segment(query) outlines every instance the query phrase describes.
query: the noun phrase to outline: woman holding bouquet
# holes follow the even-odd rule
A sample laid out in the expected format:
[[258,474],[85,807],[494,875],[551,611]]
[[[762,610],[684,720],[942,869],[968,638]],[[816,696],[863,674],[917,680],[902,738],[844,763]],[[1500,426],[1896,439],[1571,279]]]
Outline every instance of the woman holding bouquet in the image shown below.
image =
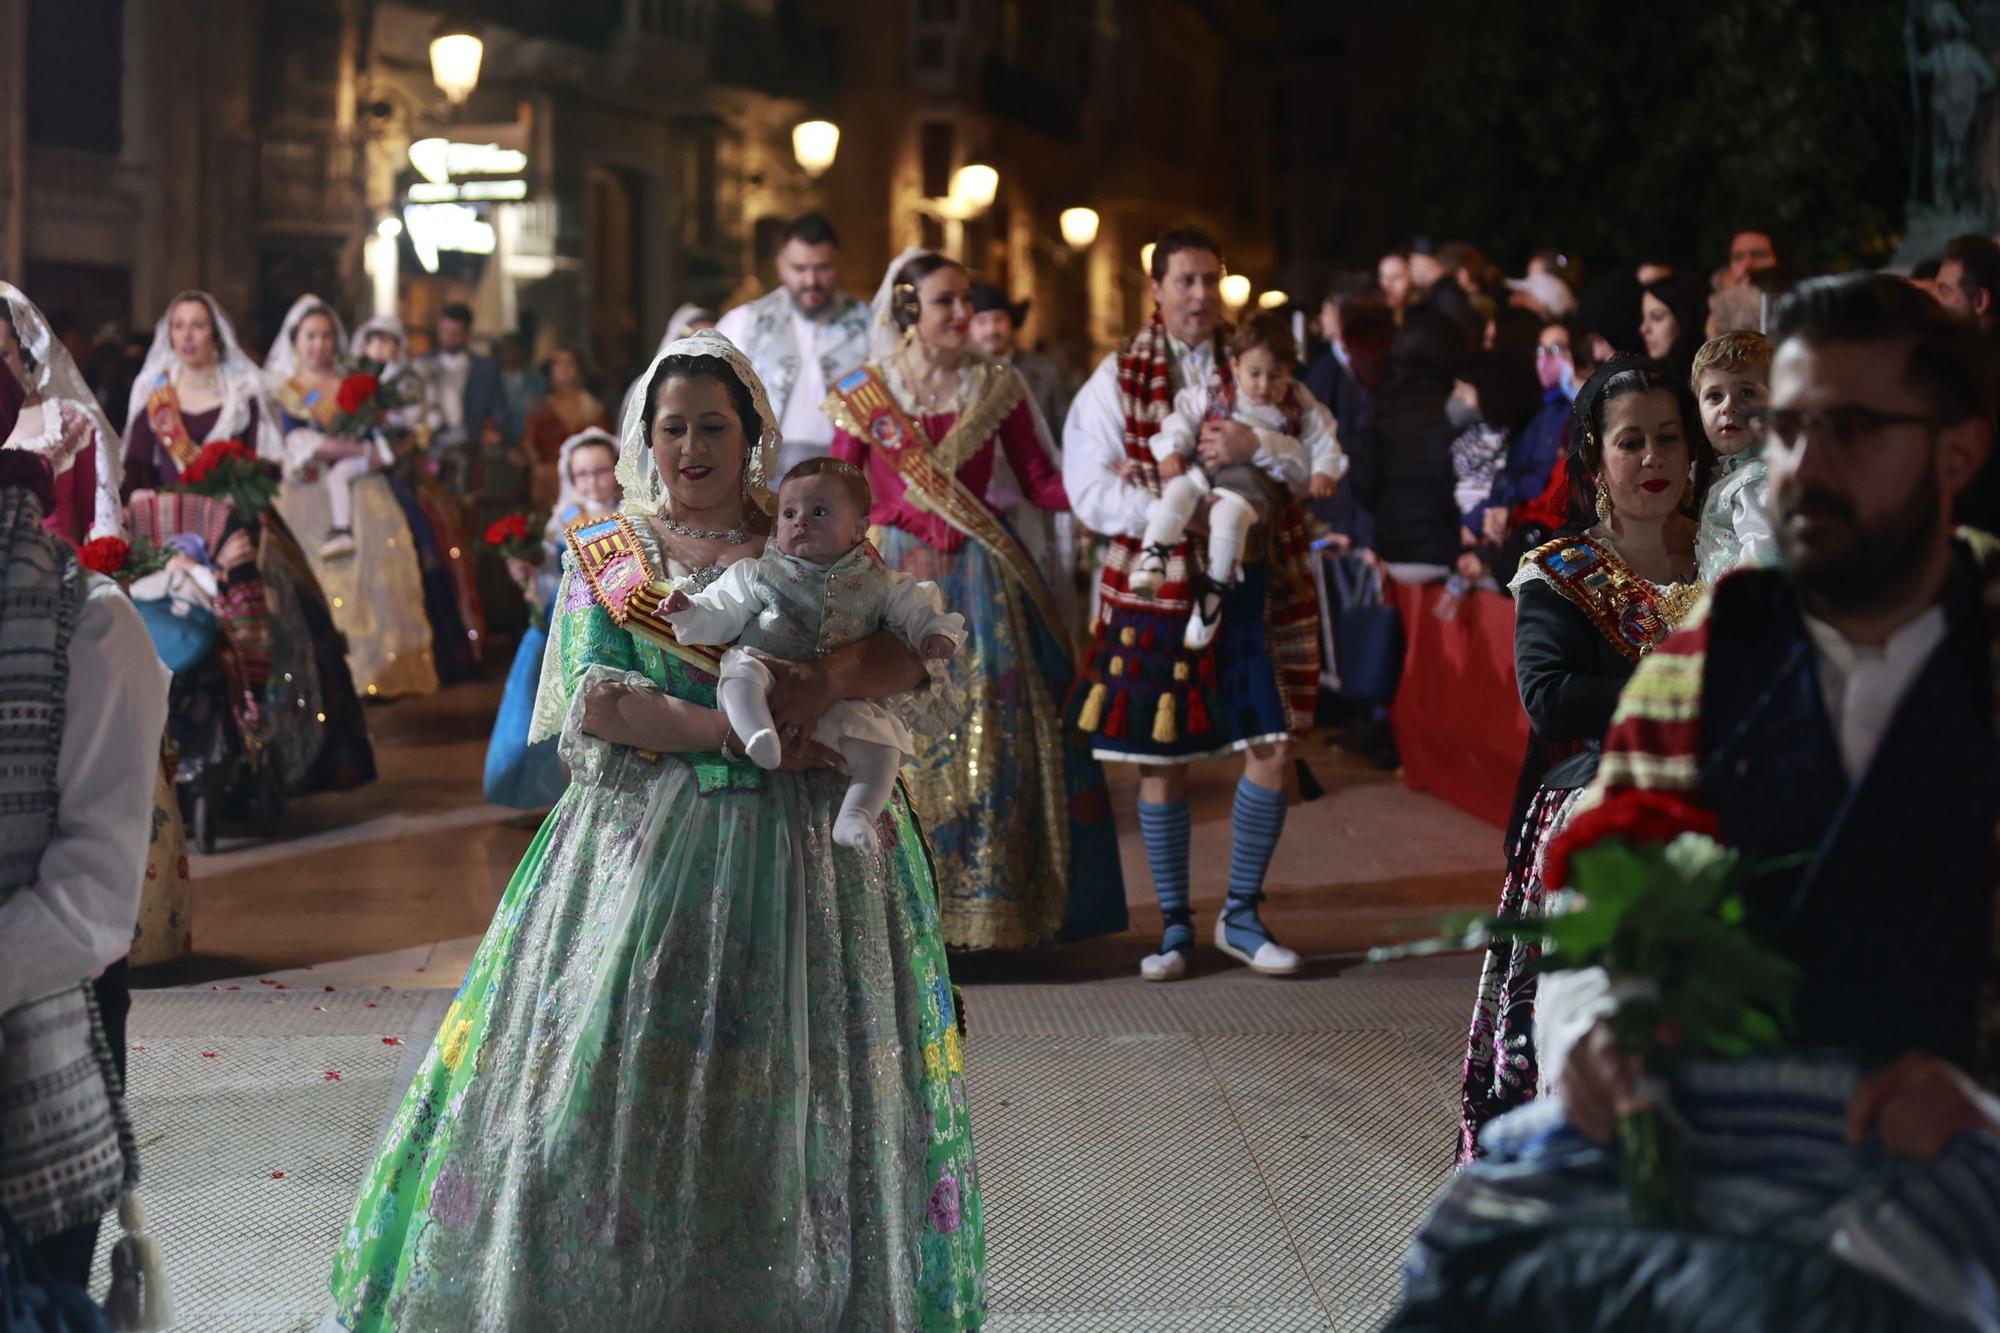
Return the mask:
[[[236,494],[225,473],[239,464],[223,458],[244,451],[251,465],[275,469],[284,455],[274,410],[263,395],[261,371],[240,348],[228,319],[208,293],[190,290],[174,297],[156,326],[155,338],[131,390],[124,480],[135,525],[143,516],[160,536],[179,531],[183,520],[174,494],[191,490],[216,496]],[[270,627],[269,723],[279,740],[287,788],[308,791],[352,788],[373,780],[376,771],[366,726],[333,612],[305,552],[273,504],[252,510],[234,498],[235,516],[252,536]],[[200,480],[189,484],[183,470],[193,471]],[[217,553],[224,542],[209,541]]]
[[440,685],[415,532],[382,469],[392,460],[371,419],[354,410],[364,405],[342,378],[338,352],[344,341],[337,316],[320,298],[308,295],[293,304],[266,359],[265,370],[276,406],[286,473],[278,505],[290,527],[306,535],[325,534],[313,558],[314,570],[330,598],[335,621],[347,639],[348,662],[356,685],[367,698],[385,699],[434,692]]
[[[528,744],[532,714],[541,679],[549,626],[562,573],[561,557],[570,525],[615,513],[622,494],[616,476],[619,443],[608,431],[592,427],[570,437],[559,447],[558,466],[562,489],[554,511],[539,538],[542,550],[538,564],[516,556],[507,557],[508,572],[525,593],[531,617],[510,671],[487,754],[484,776],[484,797],[490,804],[534,810],[551,808],[569,784],[553,738]],[[509,545],[528,538],[507,539]]]
[[[1511,584],[1516,598],[1516,671],[1532,734],[1519,788],[1498,915],[1516,917],[1545,911],[1542,856],[1596,771],[1601,744],[1621,689],[1642,657],[1672,632],[1703,592],[1692,557],[1695,523],[1711,457],[1687,383],[1645,359],[1622,354],[1600,367],[1580,392],[1572,410],[1567,460],[1573,519],[1565,534],[1527,554]],[[1478,1156],[1477,1135],[1486,1122],[1536,1096],[1538,1082],[1533,1041],[1535,982],[1528,969],[1539,954],[1533,943],[1497,939],[1488,946],[1469,1034],[1462,1090],[1461,1161]]]
[[359,326],[349,346],[356,373],[377,380],[377,389],[365,411],[377,421],[376,429],[395,461],[388,481],[412,529],[424,585],[426,614],[431,624],[437,674],[442,685],[454,685],[476,676],[485,637],[485,617],[475,570],[476,551],[466,536],[458,505],[439,480],[421,445],[428,386],[407,359],[407,339],[399,319],[380,315]]

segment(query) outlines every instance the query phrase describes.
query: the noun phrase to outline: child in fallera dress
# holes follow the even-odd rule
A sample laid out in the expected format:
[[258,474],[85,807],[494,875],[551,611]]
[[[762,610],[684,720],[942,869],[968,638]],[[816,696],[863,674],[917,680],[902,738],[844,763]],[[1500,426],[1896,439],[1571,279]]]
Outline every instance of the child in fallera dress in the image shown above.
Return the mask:
[[[1224,391],[1212,394],[1209,384],[1190,385],[1176,394],[1173,410],[1149,442],[1163,483],[1160,496],[1152,502],[1141,556],[1127,584],[1138,595],[1153,595],[1164,581],[1168,556],[1181,541],[1202,498],[1215,497],[1208,516],[1207,578],[1191,612],[1183,638],[1188,649],[1207,648],[1220,626],[1220,592],[1240,578],[1243,551],[1253,527],[1271,514],[1275,486],[1290,488],[1300,471],[1309,475],[1309,495],[1315,499],[1332,497],[1347,466],[1327,409],[1292,378],[1298,348],[1284,317],[1268,313],[1252,318],[1228,340],[1232,377]],[[1261,441],[1257,461],[1209,469],[1194,456],[1205,422],[1230,419],[1254,429]]]
[[[865,538],[872,491],[858,467],[826,457],[797,464],[781,482],[772,548],[758,559],[739,561],[699,594],[676,591],[663,609],[678,638],[686,644],[734,644],[722,658],[717,694],[722,711],[749,759],[766,769],[778,767],[784,752],[767,699],[774,678],[757,654],[804,662],[888,628],[929,660],[953,657],[966,636],[963,617],[945,611],[937,585],[889,570]],[[835,843],[872,855],[878,848],[877,826],[904,758],[915,753],[909,726],[879,703],[845,699],[825,713],[811,739],[842,754],[851,781],[832,830]]]
[[1774,564],[1776,557],[1767,472],[1757,419],[1768,406],[1768,381],[1773,352],[1768,340],[1756,332],[1729,332],[1703,344],[1693,362],[1692,383],[1706,434],[1720,461],[1702,509],[1696,540],[1696,559],[1702,581],[1710,585],[1737,566]]

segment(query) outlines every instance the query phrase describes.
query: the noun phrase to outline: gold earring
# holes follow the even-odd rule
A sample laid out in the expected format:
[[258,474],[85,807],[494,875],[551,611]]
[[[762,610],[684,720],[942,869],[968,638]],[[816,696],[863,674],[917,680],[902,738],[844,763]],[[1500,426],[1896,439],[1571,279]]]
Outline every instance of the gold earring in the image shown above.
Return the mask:
[[1608,524],[1612,521],[1614,511],[1610,491],[1606,479],[1600,475],[1597,481],[1595,501],[1595,513],[1600,522]]

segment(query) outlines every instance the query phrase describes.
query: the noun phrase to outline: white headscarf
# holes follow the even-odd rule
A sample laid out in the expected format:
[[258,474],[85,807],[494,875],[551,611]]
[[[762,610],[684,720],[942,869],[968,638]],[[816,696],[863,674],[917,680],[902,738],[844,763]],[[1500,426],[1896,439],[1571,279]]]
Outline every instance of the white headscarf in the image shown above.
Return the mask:
[[338,373],[340,350],[348,341],[341,320],[330,304],[315,295],[309,293],[298,298],[288,312],[265,360],[264,371],[268,383],[273,390],[280,387],[298,373],[297,354],[294,342],[299,324],[310,314],[324,314],[332,324],[336,361],[333,369]]
[[897,351],[905,336],[904,331],[897,326],[893,310],[895,284],[904,267],[914,259],[936,253],[922,247],[906,247],[888,266],[871,305],[872,312],[869,355],[872,362],[885,361]]
[[756,507],[768,513],[772,505],[771,487],[779,439],[778,422],[765,388],[748,358],[730,341],[714,330],[703,330],[662,347],[638,383],[639,392],[628,395],[621,426],[617,475],[623,494],[622,510],[645,517],[659,514],[666,498],[647,434],[644,412],[646,394],[664,360],[670,357],[704,357],[722,361],[737,380],[748,389],[762,428],[757,438],[749,444],[744,473],[746,495]]
[[88,417],[95,436],[97,496],[89,526],[90,536],[124,536],[123,514],[118,498],[122,476],[122,443],[66,347],[55,337],[42,311],[15,286],[0,280],[0,302],[5,302],[17,341],[34,368],[24,390],[44,403],[44,438],[52,441],[56,449],[44,452],[56,477],[72,468],[79,450],[68,449],[55,404],[66,401]]
[[609,432],[593,425],[566,438],[560,447],[558,460],[559,494],[545,530],[545,537],[552,541],[559,541],[569,522],[585,514],[583,502],[571,478],[570,466],[573,453],[580,447],[591,445],[607,448],[616,460],[620,452],[618,439]]
[[172,344],[170,326],[173,309],[183,302],[194,301],[203,304],[211,319],[217,359],[216,369],[223,396],[222,411],[202,442],[242,438],[254,404],[259,412],[257,440],[251,441],[260,459],[282,463],[285,452],[273,409],[264,401],[264,385],[261,370],[239,345],[233,327],[211,295],[191,288],[171,298],[156,326],[154,340],[135,380],[128,401],[128,432],[145,416],[145,402],[157,386],[177,382],[183,368]]
[[363,356],[363,350],[370,335],[383,334],[393,337],[398,342],[398,353],[393,359],[385,364],[384,370],[402,365],[407,361],[408,341],[405,329],[399,319],[392,315],[378,315],[367,320],[357,326],[348,342],[348,353],[350,361],[359,361]]

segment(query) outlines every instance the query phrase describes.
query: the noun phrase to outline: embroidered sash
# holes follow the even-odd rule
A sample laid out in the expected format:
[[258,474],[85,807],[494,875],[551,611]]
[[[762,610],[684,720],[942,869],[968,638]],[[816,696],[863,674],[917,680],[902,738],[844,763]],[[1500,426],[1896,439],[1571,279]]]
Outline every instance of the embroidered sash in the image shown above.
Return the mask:
[[192,439],[182,417],[176,389],[169,378],[163,374],[149,394],[145,406],[146,416],[157,442],[166,449],[178,468],[184,471],[194,462],[199,453],[199,444]]
[[1553,540],[1523,557],[1544,573],[1552,585],[1583,612],[1604,637],[1628,660],[1635,663],[1672,632],[1699,598],[1700,584],[1681,585],[1683,594],[1662,596],[1653,586],[1633,573],[1612,551],[1585,536]]
[[[905,482],[907,499],[918,508],[936,514],[969,539],[980,542],[1035,605],[1055,639],[1067,649],[1064,622],[1032,559],[986,504],[937,461],[936,448],[872,367],[864,366],[837,381],[828,404],[829,413],[843,430],[868,443],[890,463]],[[1015,376],[990,377],[982,394],[961,413],[961,420],[987,417],[983,402],[1004,383],[1019,383]]]
[[718,671],[723,648],[681,644],[660,610],[673,588],[654,568],[630,519],[621,513],[601,520],[580,520],[567,528],[565,536],[576,568],[588,584],[596,601],[618,625],[710,673]]

